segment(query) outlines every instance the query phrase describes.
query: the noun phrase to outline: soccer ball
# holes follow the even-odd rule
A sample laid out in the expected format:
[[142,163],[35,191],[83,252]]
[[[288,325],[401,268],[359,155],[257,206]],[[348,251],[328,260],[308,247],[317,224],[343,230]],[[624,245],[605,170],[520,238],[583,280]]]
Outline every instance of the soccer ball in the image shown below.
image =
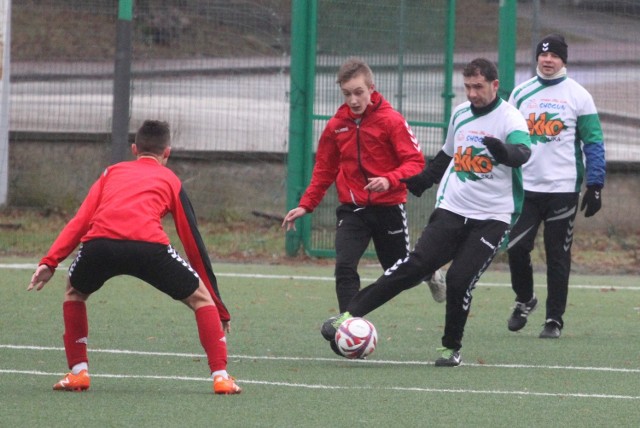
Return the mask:
[[343,356],[350,359],[361,359],[366,357],[372,353],[375,349],[377,344],[377,331],[372,323],[363,318],[358,317],[354,317],[346,320],[340,325],[335,334],[335,341],[338,349]]

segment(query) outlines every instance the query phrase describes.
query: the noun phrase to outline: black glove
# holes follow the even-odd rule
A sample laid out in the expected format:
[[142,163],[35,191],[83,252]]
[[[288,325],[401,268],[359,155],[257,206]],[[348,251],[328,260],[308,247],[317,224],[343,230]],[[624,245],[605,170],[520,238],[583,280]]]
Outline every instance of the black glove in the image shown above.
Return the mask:
[[407,189],[415,196],[420,197],[423,193],[426,190],[433,186],[434,182],[432,178],[430,177],[424,171],[416,175],[406,178],[401,178],[400,181],[406,184]]
[[582,211],[586,209],[585,214],[584,212],[585,217],[590,217],[596,214],[601,208],[602,203],[601,198],[601,191],[602,187],[598,185],[592,185],[587,187],[586,191],[583,197],[580,209]]
[[504,143],[500,140],[496,138],[492,137],[485,136],[482,141],[496,161],[500,163],[504,163],[508,158],[508,154],[507,149]]

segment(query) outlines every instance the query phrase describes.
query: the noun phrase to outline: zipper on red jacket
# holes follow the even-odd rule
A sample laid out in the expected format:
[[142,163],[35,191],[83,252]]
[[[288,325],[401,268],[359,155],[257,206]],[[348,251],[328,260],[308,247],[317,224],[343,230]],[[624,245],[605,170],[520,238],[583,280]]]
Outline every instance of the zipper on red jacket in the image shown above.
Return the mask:
[[[360,125],[363,118],[361,117],[354,120],[356,127],[356,139],[357,153],[358,165],[364,177],[366,183],[368,183],[368,176],[362,164],[361,157],[360,134]],[[367,205],[371,204],[371,190],[368,190]]]

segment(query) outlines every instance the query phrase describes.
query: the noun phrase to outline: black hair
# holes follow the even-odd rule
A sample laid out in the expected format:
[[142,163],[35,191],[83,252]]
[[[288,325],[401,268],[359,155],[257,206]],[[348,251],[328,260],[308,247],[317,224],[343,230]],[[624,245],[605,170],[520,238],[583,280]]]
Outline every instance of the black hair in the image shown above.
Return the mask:
[[166,148],[170,146],[170,128],[167,122],[155,120],[145,120],[137,132],[135,138],[135,143],[139,153],[151,153],[157,155],[161,155]]
[[476,58],[470,62],[466,65],[463,71],[463,77],[470,77],[478,75],[484,76],[487,81],[490,82],[498,80],[498,71],[496,65],[491,61],[485,58]]

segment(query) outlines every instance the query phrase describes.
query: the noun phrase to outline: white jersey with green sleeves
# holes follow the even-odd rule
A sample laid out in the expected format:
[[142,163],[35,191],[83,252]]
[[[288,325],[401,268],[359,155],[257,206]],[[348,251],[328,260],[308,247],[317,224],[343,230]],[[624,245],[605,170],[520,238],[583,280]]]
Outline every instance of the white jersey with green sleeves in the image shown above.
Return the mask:
[[497,220],[512,224],[520,213],[524,196],[521,168],[512,168],[498,163],[492,156],[482,142],[485,136],[497,138],[508,144],[523,144],[530,147],[530,139],[526,123],[519,111],[503,100],[499,100],[494,109],[483,115],[476,116],[472,113],[470,101],[463,103],[456,107],[451,117],[443,150],[446,154],[453,157],[440,183],[437,194],[436,207],[445,209],[465,217],[481,220]]
[[604,141],[600,122],[592,96],[579,83],[568,77],[559,83],[544,86],[536,76],[517,86],[512,93],[509,102],[517,108],[525,118],[531,135],[531,159],[523,166],[524,190],[549,193],[579,192],[585,174],[585,164],[581,141],[591,143]]

